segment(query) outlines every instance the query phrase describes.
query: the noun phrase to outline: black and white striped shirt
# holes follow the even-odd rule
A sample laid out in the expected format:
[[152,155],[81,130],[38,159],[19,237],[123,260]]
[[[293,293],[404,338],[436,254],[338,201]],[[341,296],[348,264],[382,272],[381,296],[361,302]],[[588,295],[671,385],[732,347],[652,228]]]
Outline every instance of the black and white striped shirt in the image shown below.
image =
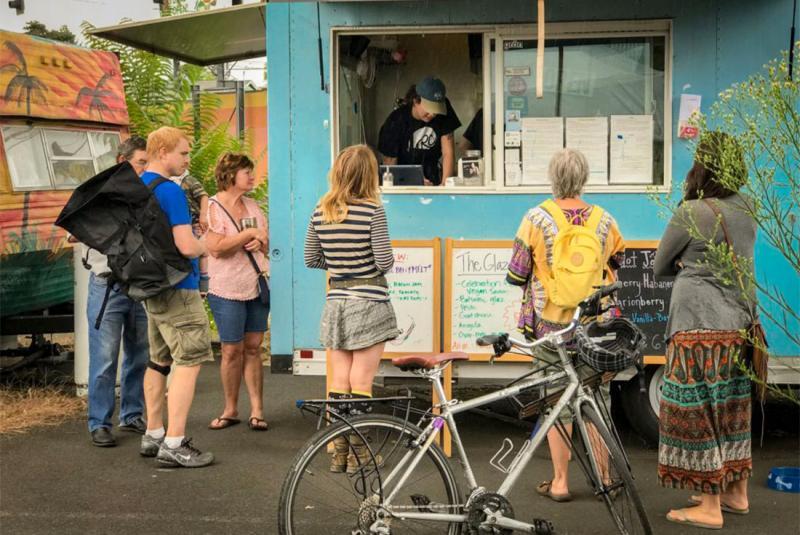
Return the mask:
[[[394,264],[394,260],[385,213],[383,206],[366,201],[349,204],[346,218],[340,223],[324,224],[321,211],[318,206],[312,215],[307,231],[305,241],[304,262],[307,267],[327,270],[331,280],[342,280],[377,277],[390,271]],[[365,285],[342,289],[329,289],[327,299],[363,299],[385,301],[389,299],[387,289],[379,286]]]

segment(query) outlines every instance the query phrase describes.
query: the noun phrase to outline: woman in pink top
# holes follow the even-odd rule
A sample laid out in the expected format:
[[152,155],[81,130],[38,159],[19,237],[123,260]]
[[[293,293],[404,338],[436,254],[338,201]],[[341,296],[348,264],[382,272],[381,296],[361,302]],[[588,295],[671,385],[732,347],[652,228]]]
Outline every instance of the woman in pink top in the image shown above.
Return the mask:
[[262,390],[263,384],[261,346],[267,326],[269,305],[263,304],[259,296],[258,279],[259,275],[248,254],[252,254],[260,272],[267,272],[268,231],[266,218],[256,202],[244,195],[254,188],[253,162],[244,154],[226,153],[219,158],[215,171],[219,192],[209,200],[209,221],[206,242],[209,253],[209,287],[208,300],[220,337],[222,349],[221,373],[225,402],[222,414],[210,423],[209,429],[223,429],[238,423],[238,399],[242,376],[246,384],[251,406],[249,426],[253,431],[265,431],[269,428],[263,416]]

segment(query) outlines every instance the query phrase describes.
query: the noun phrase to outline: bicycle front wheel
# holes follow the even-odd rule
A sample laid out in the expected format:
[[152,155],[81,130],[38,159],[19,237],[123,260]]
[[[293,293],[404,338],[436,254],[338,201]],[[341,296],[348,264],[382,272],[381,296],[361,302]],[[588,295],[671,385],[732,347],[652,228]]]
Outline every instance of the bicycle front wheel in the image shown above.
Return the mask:
[[[395,488],[419,448],[411,443],[423,433],[419,428],[399,418],[383,415],[363,415],[326,427],[314,435],[298,453],[284,481],[279,504],[279,534],[284,535],[368,534],[380,515],[393,534],[439,534],[458,535],[461,524],[429,520],[394,518],[392,514],[406,512],[423,513],[462,513],[459,488],[447,458],[436,444],[430,447],[391,501],[391,507],[384,507],[384,500]],[[399,464],[401,469],[392,474]]]
[[652,530],[625,456],[618,441],[613,436],[605,422],[589,404],[583,404],[579,411],[585,427],[581,431],[581,443],[574,446],[580,462],[589,477],[591,485],[598,499],[602,501],[608,509],[613,525],[621,535],[650,535]]

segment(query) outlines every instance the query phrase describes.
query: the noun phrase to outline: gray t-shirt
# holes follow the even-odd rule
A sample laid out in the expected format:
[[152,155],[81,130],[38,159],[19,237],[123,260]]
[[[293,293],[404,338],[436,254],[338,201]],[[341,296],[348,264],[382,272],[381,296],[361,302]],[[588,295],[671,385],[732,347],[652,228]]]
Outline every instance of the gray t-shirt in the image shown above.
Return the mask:
[[[725,242],[725,235],[713,211],[703,200],[691,200],[683,203],[674,214],[661,240],[655,259],[654,271],[657,278],[674,278],[666,336],[670,337],[677,332],[702,329],[709,330],[738,330],[748,327],[754,317],[755,296],[744,297],[738,284],[727,286],[706,266],[707,240],[713,236],[713,242],[719,244]],[[757,226],[755,220],[745,211],[745,199],[737,194],[723,199],[711,199],[723,214],[735,254],[741,259],[739,266],[752,270],[753,253]],[[692,236],[688,230],[695,227],[703,238]]]

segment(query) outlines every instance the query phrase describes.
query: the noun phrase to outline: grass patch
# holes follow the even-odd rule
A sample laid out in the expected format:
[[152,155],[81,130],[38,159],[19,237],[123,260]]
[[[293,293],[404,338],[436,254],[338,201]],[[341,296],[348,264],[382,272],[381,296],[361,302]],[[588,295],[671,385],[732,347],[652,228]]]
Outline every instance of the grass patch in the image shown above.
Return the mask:
[[22,434],[36,427],[59,425],[86,412],[86,401],[76,397],[57,387],[47,386],[45,387],[30,387],[26,389],[0,389],[0,434]]

